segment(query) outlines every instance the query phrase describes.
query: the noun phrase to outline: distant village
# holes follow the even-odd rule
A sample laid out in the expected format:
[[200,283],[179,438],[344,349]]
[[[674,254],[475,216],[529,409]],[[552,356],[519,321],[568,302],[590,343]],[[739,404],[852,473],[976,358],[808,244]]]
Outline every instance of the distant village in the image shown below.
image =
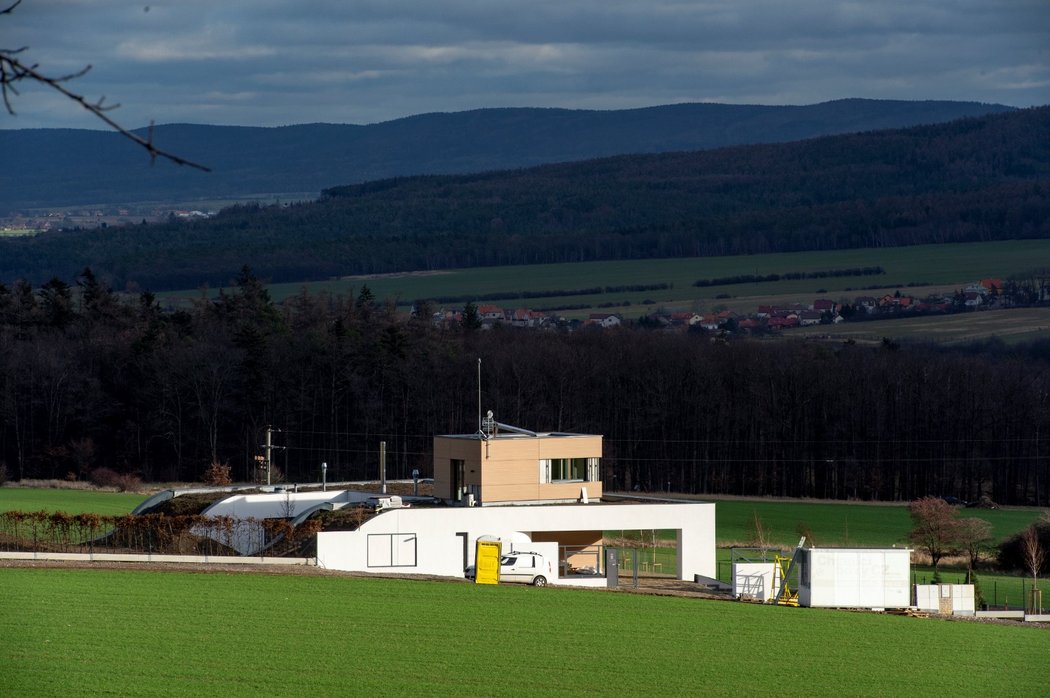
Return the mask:
[[1048,289],[1017,289],[999,279],[981,279],[953,293],[920,298],[897,291],[879,296],[857,296],[852,304],[825,298],[816,298],[811,304],[759,305],[753,313],[743,314],[727,310],[708,313],[669,310],[661,308],[632,320],[618,313],[592,313],[586,318],[567,319],[552,311],[540,311],[524,308],[511,309],[492,304],[468,304],[461,309],[442,309],[432,314],[433,325],[449,327],[471,324],[480,329],[491,329],[499,325],[521,328],[574,330],[588,328],[610,329],[627,324],[670,331],[703,331],[759,335],[773,333],[792,328],[912,316],[1005,308],[1049,300]]
[[124,207],[120,206],[74,208],[28,213],[15,213],[5,216],[0,216],[0,234],[16,232],[23,234],[33,234],[76,227],[85,228],[103,228],[111,226],[124,226],[137,224],[143,221],[150,222],[158,222],[171,219],[186,220],[212,217],[215,213],[207,211],[150,206]]

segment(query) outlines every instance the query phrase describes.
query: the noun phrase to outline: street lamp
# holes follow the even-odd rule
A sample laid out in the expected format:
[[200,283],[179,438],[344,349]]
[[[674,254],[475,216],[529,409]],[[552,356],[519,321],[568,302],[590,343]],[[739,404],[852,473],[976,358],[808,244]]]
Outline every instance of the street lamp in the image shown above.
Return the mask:
[[326,491],[326,485],[327,467],[328,467],[326,462],[322,462],[321,466],[322,472],[322,491]]

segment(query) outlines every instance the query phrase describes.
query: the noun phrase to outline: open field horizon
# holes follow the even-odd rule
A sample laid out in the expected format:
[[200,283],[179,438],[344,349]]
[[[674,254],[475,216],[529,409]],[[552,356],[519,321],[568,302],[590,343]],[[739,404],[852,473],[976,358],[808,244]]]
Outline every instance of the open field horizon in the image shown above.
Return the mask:
[[[724,301],[715,296],[727,293],[736,298],[754,298],[792,294],[817,295],[818,289],[825,289],[828,296],[844,293],[868,295],[861,286],[906,287],[910,282],[939,287],[1024,272],[1040,265],[1032,261],[1050,257],[1050,240],[1016,240],[1003,242],[967,243],[711,257],[664,258],[433,270],[429,271],[353,276],[321,281],[268,284],[272,299],[280,302],[307,289],[312,293],[353,294],[366,284],[378,299],[397,299],[400,304],[409,305],[417,299],[454,295],[566,290],[596,287],[667,283],[674,288],[639,292],[529,299],[520,299],[520,303],[547,304],[578,301],[630,300],[633,307],[648,297],[658,303],[688,303],[695,300]],[[753,274],[824,271],[881,266],[886,274],[737,284],[699,288],[691,286],[697,280]],[[158,293],[160,298],[199,297],[201,289]],[[217,295],[219,288],[204,290],[211,296]],[[911,292],[922,294],[925,287],[914,287]]]
[[[565,318],[581,318],[599,310],[636,318],[660,308],[706,312],[726,309],[743,315],[754,313],[760,304],[810,304],[818,297],[851,302],[858,296],[900,292],[921,297],[934,293],[950,293],[982,278],[1006,278],[1035,270],[1040,259],[1050,259],[1050,240],[1020,240],[1004,242],[970,243],[696,258],[654,259],[441,270],[346,277],[325,281],[273,284],[267,286],[274,301],[283,301],[303,292],[353,296],[366,284],[378,300],[394,300],[403,312],[416,300],[446,297],[482,297],[490,295],[566,291],[565,295],[481,301],[509,308],[527,307],[541,312],[547,308],[584,305],[588,307],[558,311]],[[802,328],[784,334],[804,337],[831,334],[845,338],[928,337],[936,341],[955,341],[999,335],[1016,340],[1050,336],[1050,311],[1043,309],[1020,309],[1010,316],[984,312]],[[698,288],[691,284],[700,279],[852,269],[882,266],[884,274],[733,284]],[[158,293],[163,301],[177,304],[192,298],[215,297],[220,289]],[[579,295],[571,292],[583,289],[651,285],[668,284],[668,288],[639,291],[619,291]],[[435,303],[435,307],[462,308],[463,302]]]
[[[0,568],[0,631],[6,639],[0,654],[0,670],[8,695],[126,692],[243,695],[391,691],[427,695],[458,693],[572,695],[610,690],[628,693],[751,695],[757,686],[782,685],[788,671],[793,683],[782,692],[807,695],[912,694],[951,688],[956,695],[1037,694],[1043,685],[1038,663],[1050,648],[1050,632],[1027,626],[947,621],[609,592],[347,577]],[[527,678],[488,684],[478,664],[510,666],[528,660]],[[820,651],[805,646],[785,659],[782,637],[820,638]],[[602,657],[602,662],[566,660],[566,649],[575,657]],[[966,678],[959,682],[960,655],[965,647]]]

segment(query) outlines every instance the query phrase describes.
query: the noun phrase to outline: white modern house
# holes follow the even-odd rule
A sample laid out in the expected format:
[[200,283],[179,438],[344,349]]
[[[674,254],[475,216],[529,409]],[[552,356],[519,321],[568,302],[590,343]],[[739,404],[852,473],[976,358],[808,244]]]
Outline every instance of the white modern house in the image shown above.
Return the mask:
[[434,493],[445,505],[382,511],[353,531],[327,532],[317,536],[317,564],[330,569],[462,577],[465,567],[472,564],[477,539],[495,537],[510,542],[518,551],[527,547],[557,561],[560,585],[605,586],[603,552],[605,531],[675,530],[677,547],[677,570],[660,570],[674,573],[678,579],[693,579],[695,575],[716,576],[714,503],[674,502],[604,502],[601,475],[602,436],[561,432],[539,433],[495,422],[489,419],[477,433],[434,437]]
[[[318,533],[316,563],[323,568],[348,571],[463,577],[466,566],[473,565],[477,539],[501,539],[505,551],[539,552],[556,565],[556,577],[548,582],[576,586],[605,586],[605,532],[670,530],[675,531],[676,569],[662,569],[654,560],[646,571],[673,575],[681,580],[716,576],[715,535],[715,507],[714,503],[659,501],[606,501],[601,476],[602,436],[561,432],[538,433],[488,420],[478,433],[434,437],[434,498],[408,498],[394,506],[376,506],[380,493],[338,489],[296,492],[286,487],[272,493],[234,492],[202,512],[204,516],[225,517],[242,523],[228,531],[200,526],[199,535],[216,537],[242,555],[263,555],[269,543],[262,521],[276,518],[297,525],[318,511],[363,506],[372,513],[356,530]],[[156,497],[143,504],[147,508],[163,497]],[[166,496],[179,496],[173,489]]]
[[588,575],[566,575],[565,548],[571,548],[570,557],[589,547],[598,545],[595,540],[603,531],[669,529],[677,531],[678,570],[674,570],[678,579],[693,579],[694,575],[716,576],[714,505],[709,503],[591,503],[555,505],[410,508],[384,511],[364,523],[357,531],[320,533],[317,537],[317,564],[328,569],[367,572],[385,572],[462,577],[465,566],[474,564],[473,554],[478,538],[491,537],[514,541],[515,548],[522,549],[526,546],[559,561],[560,579],[548,581],[575,586],[605,586],[606,579]]

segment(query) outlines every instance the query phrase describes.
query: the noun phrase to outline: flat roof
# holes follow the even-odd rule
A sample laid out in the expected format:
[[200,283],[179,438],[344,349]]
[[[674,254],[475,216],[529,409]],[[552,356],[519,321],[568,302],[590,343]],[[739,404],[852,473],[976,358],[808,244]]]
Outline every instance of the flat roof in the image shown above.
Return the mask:
[[529,434],[509,432],[497,432],[491,435],[483,435],[478,432],[471,434],[459,434],[439,435],[434,438],[462,439],[469,440],[497,440],[520,439],[547,438],[577,438],[586,437],[593,438],[602,436],[595,434],[569,433],[565,432],[538,432]]

